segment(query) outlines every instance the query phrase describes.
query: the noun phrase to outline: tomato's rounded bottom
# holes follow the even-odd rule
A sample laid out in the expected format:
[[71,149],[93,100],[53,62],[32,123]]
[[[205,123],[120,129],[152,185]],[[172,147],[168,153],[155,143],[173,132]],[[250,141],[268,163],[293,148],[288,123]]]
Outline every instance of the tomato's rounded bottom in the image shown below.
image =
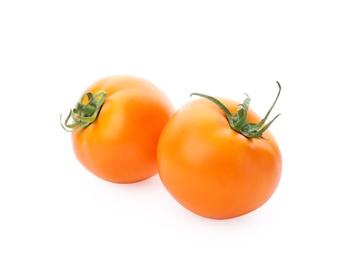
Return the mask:
[[241,212],[232,214],[206,214],[191,210],[183,206],[185,209],[193,213],[194,214],[204,218],[216,220],[224,220],[237,218],[251,213],[255,211],[262,206],[261,204],[261,206],[245,212]]
[[151,174],[153,175],[146,176],[142,178],[125,179],[115,178],[105,178],[96,174],[92,174],[99,178],[108,182],[120,184],[132,184],[144,181],[149,179],[155,176],[158,173]]
[[185,209],[192,213],[205,218],[217,220],[222,220],[231,219],[243,216],[253,212],[260,208],[270,200],[277,188],[275,188],[265,196],[261,193],[255,193],[245,199],[238,196],[234,196],[231,198],[224,193],[221,192],[217,194],[211,193],[199,193],[194,190],[192,193],[188,193],[180,192],[181,188],[177,189],[168,185],[162,181],[163,184],[170,195]]

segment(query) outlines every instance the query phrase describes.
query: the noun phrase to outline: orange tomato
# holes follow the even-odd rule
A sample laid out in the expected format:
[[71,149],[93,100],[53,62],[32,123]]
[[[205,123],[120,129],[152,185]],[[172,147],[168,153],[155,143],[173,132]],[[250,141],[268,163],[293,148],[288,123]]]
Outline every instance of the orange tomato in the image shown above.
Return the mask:
[[[179,203],[187,209],[201,216],[214,219],[226,219],[236,217],[250,212],[261,206],[272,196],[280,181],[282,166],[282,160],[279,147],[274,137],[267,129],[273,121],[266,125],[255,112],[248,108],[250,98],[246,99],[243,104],[224,98],[216,99],[206,96],[210,100],[199,98],[185,105],[174,114],[166,125],[160,137],[157,150],[157,159],[160,179],[167,190]],[[230,125],[238,124],[241,133],[232,129]],[[233,117],[234,122],[229,122],[225,110],[229,111],[228,115]],[[266,116],[266,118],[279,97],[280,90],[275,102]],[[242,119],[248,119],[241,124]]]
[[72,128],[72,141],[74,153],[81,164],[92,173],[105,180],[118,183],[129,183],[141,181],[157,174],[156,151],[159,135],[170,117],[174,113],[174,109],[170,101],[162,91],[150,82],[144,79],[132,76],[123,75],[107,77],[96,82],[85,90],[83,97],[71,114],[71,118],[76,122],[70,125],[67,118],[64,126]]

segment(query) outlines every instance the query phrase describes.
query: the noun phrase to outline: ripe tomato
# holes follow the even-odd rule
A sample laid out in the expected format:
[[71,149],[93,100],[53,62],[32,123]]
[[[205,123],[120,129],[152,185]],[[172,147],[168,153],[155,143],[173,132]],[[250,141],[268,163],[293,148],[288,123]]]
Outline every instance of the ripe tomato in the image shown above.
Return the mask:
[[273,135],[267,130],[274,119],[267,125],[263,125],[279,96],[279,91],[276,100],[263,120],[253,111],[248,108],[250,101],[249,97],[241,104],[226,98],[217,99],[201,94],[195,94],[206,98],[198,98],[185,105],[174,114],[166,125],[160,137],[157,150],[157,159],[160,179],[170,194],[185,208],[197,214],[208,218],[219,219],[233,218],[250,212],[261,206],[272,196],[280,181],[282,164],[280,149]]
[[[159,135],[170,117],[174,113],[174,109],[170,101],[164,93],[149,81],[137,77],[124,75],[107,77],[96,82],[85,90],[82,98],[65,122],[65,128],[72,128],[72,141],[74,152],[78,160],[84,167],[97,176],[110,182],[123,183],[129,183],[141,181],[157,174],[156,152]],[[69,118],[73,120],[72,124],[68,124]]]

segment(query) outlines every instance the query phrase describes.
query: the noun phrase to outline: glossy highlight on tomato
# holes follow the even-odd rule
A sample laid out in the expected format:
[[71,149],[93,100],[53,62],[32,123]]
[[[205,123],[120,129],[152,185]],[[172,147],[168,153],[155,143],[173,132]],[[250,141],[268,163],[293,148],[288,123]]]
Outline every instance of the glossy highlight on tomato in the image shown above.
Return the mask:
[[[118,183],[131,183],[144,180],[157,174],[156,152],[159,136],[166,123],[174,112],[174,108],[168,97],[152,83],[142,78],[126,75],[107,77],[99,80],[85,90],[82,98],[65,122],[64,128],[72,132],[72,142],[74,153],[81,164],[88,170],[97,176],[108,181]],[[70,118],[75,122],[71,124],[68,123]]]
[[[279,147],[274,137],[268,129],[274,120],[264,126],[264,121],[252,110],[248,107],[250,102],[249,96],[242,104],[226,98],[214,98],[201,94],[197,95],[207,98],[198,98],[190,102],[178,110],[167,123],[160,137],[157,152],[157,159],[160,179],[167,190],[181,205],[192,212],[204,217],[215,219],[227,219],[243,215],[260,207],[273,195],[280,181],[282,168],[282,159]],[[266,119],[275,102],[270,110],[264,119]]]

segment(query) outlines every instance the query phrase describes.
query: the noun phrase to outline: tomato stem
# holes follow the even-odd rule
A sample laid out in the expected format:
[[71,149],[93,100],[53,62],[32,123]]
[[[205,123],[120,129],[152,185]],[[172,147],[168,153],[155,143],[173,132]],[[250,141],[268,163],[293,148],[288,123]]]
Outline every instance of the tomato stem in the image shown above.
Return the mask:
[[256,124],[248,122],[247,114],[251,99],[246,93],[246,98],[243,103],[239,105],[237,112],[233,115],[225,105],[217,99],[213,97],[204,94],[198,93],[192,93],[190,96],[194,95],[202,97],[207,99],[216,104],[225,114],[231,128],[235,131],[239,133],[248,138],[264,138],[263,134],[272,124],[275,120],[280,114],[274,117],[271,121],[266,124],[265,123],[272,110],[276,103],[280,95],[281,91],[281,87],[280,82],[276,81],[278,85],[279,89],[278,93],[275,100],[265,116],[260,122]]
[[[100,91],[95,94],[88,92],[84,94],[81,98],[79,102],[77,102],[75,107],[72,111],[71,109],[69,114],[65,120],[63,125],[61,118],[60,114],[60,121],[61,125],[65,131],[72,132],[76,132],[80,131],[95,121],[97,118],[101,108],[105,100],[107,93],[104,91]],[[69,124],[70,117],[74,123]],[[89,100],[84,104],[85,97]]]

